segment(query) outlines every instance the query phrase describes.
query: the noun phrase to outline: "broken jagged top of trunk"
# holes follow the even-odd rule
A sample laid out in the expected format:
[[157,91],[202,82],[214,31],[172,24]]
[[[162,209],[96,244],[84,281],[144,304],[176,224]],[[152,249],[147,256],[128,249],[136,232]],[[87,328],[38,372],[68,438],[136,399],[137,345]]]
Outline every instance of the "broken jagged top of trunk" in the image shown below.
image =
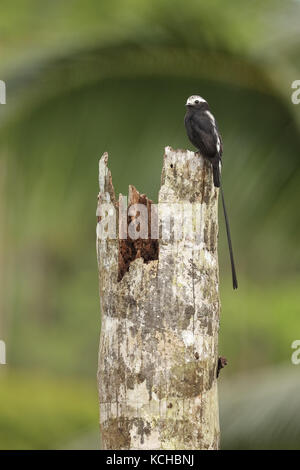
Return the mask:
[[[131,263],[141,257],[145,263],[159,259],[159,241],[151,236],[151,223],[158,231],[157,211],[156,207],[151,207],[155,204],[145,194],[141,194],[133,185],[129,185],[128,203],[126,196],[119,194],[118,202],[116,198],[111,173],[108,167],[108,155],[107,151],[101,158],[99,164],[99,184],[100,190],[97,204],[112,203],[116,211],[118,250],[118,281],[121,281],[124,275],[129,269]],[[159,192],[159,203],[192,203],[196,202],[209,204],[210,200],[217,198],[217,192],[210,182],[212,175],[210,166],[202,156],[189,150],[174,150],[168,145],[165,149],[161,181],[161,188]],[[122,210],[127,213],[127,208],[135,204],[142,204],[147,207],[148,215],[148,237],[133,240],[127,232],[128,225],[135,219],[134,215],[127,215],[125,220],[121,215]]]

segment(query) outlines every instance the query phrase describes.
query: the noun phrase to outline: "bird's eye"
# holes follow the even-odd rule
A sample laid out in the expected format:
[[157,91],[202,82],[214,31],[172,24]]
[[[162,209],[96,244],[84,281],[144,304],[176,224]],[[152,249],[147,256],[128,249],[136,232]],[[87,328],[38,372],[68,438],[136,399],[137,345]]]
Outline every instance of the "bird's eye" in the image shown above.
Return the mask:
[[199,104],[199,100],[195,100],[195,104]]

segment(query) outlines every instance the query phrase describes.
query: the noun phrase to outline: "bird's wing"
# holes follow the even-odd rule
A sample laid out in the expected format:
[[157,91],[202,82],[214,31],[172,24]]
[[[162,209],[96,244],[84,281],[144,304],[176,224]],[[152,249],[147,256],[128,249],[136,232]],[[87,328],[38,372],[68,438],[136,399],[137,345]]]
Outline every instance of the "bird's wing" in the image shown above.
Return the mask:
[[200,150],[204,150],[207,155],[212,158],[217,154],[221,157],[222,153],[222,141],[218,131],[217,125],[212,115],[204,113],[199,114],[195,114],[193,117],[193,127],[195,136],[198,136],[198,142]]
[[221,134],[218,132],[219,139],[220,143],[220,147],[219,156],[222,157],[223,151],[223,142]]

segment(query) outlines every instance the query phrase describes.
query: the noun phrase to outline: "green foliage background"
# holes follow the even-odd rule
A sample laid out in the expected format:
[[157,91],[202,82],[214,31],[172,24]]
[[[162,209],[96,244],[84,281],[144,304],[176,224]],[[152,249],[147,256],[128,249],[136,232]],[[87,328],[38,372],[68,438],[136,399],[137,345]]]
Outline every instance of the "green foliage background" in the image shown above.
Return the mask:
[[[291,83],[300,77],[299,3],[295,1],[257,0],[250,2],[212,0],[208,2],[192,0],[188,2],[169,0],[89,1],[2,0],[0,20],[0,78],[7,83],[7,105],[0,105],[0,339],[6,340],[8,365],[0,367],[0,448],[48,448],[70,446],[96,446],[98,413],[95,377],[100,320],[95,249],[95,218],[98,158],[107,150],[116,191],[126,193],[130,183],[156,201],[159,187],[163,150],[166,145],[191,148],[183,128],[184,104],[187,96],[196,93],[205,96],[217,118],[224,142],[224,187],[230,214],[240,285],[238,292],[231,291],[228,257],[223,222],[220,227],[220,258],[222,313],[219,351],[228,358],[230,364],[222,374],[220,389],[223,446],[227,448],[299,448],[300,430],[297,417],[300,399],[295,397],[300,369],[290,364],[291,342],[300,337],[299,280],[300,255],[299,188],[300,179],[299,148],[300,107],[291,103]],[[236,385],[247,371],[252,374],[245,389]],[[253,409],[260,409],[259,418],[254,419]]]

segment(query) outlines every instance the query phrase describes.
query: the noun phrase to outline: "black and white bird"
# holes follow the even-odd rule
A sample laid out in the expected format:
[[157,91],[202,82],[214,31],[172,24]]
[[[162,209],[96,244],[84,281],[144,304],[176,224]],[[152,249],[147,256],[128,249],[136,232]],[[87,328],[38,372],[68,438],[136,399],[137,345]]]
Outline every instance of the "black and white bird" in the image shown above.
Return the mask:
[[221,182],[221,161],[223,150],[222,138],[219,132],[217,123],[213,115],[210,111],[209,106],[206,100],[200,96],[196,95],[192,95],[187,100],[186,105],[187,109],[184,121],[188,137],[192,143],[199,151],[202,156],[211,162],[213,171],[213,179],[215,187],[220,188],[226,228],[231,263],[233,287],[235,290],[238,286],[234,260],[229,224]]

